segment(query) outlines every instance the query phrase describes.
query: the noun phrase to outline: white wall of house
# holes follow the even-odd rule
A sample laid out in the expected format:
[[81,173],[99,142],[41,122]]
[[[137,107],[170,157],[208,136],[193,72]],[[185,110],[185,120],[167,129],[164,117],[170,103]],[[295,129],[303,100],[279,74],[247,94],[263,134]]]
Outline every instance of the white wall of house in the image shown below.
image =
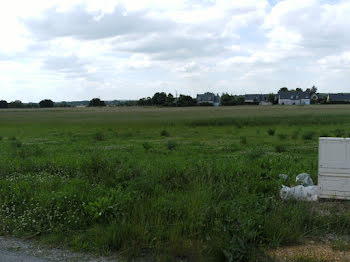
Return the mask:
[[293,100],[289,99],[279,99],[279,104],[282,105],[310,105],[310,99]]

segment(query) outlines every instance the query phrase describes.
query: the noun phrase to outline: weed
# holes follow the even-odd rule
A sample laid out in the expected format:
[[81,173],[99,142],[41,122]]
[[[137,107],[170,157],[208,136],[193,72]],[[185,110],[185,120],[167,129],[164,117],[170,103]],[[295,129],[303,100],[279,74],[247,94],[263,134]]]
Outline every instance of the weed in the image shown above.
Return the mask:
[[279,145],[275,145],[274,149],[275,147],[275,152],[280,153],[288,151],[287,150],[286,146],[282,144],[277,144]]
[[245,136],[241,136],[240,138],[240,142],[242,145],[246,145],[247,143],[247,137]]
[[105,140],[105,136],[103,132],[99,131],[100,132],[96,132],[93,137],[95,137],[93,138],[97,141],[104,141]]
[[268,135],[270,136],[274,136],[276,131],[274,130],[276,129],[270,128],[267,130]]
[[162,130],[160,134],[161,136],[168,137],[170,136],[169,132],[166,130]]
[[331,245],[333,250],[342,251],[350,251],[350,244],[348,242],[341,239],[337,239],[339,240],[334,240]]
[[305,132],[302,136],[303,140],[312,140],[315,134],[315,132],[313,131],[309,131]]
[[334,135],[337,137],[343,137],[345,134],[345,130],[341,129],[338,129],[334,130]]
[[291,137],[293,140],[297,140],[299,136],[299,130],[295,130],[295,132],[294,130],[291,136]]
[[148,142],[143,143],[142,145],[146,152],[148,152],[152,147],[152,145]]
[[282,133],[278,135],[279,139],[282,140],[286,140],[288,136],[287,134]]
[[169,140],[167,144],[167,148],[170,150],[175,150],[177,146],[177,142],[172,140]]

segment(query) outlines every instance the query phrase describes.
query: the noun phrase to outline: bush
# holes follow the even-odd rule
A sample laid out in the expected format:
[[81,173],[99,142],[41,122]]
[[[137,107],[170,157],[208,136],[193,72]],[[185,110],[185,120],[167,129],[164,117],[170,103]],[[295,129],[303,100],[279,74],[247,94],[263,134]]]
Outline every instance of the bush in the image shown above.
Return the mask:
[[142,144],[142,145],[146,152],[148,152],[152,147],[152,145],[150,143],[146,142]]
[[9,140],[14,141],[18,139],[14,136],[10,136],[12,137],[9,137]]
[[345,131],[342,129],[338,129],[334,130],[334,135],[337,137],[343,137],[345,135]]
[[246,136],[241,136],[240,139],[240,143],[244,145],[248,144],[247,143],[247,139]]
[[14,148],[19,148],[23,146],[21,145],[23,145],[21,141],[15,140],[13,140],[11,144]]
[[288,151],[287,150],[285,146],[280,144],[279,144],[275,146],[275,152],[280,153]]
[[315,134],[315,132],[313,131],[307,131],[309,132],[305,132],[302,136],[303,139],[306,140],[312,140]]
[[274,136],[275,134],[275,129],[271,128],[270,127],[267,131],[268,135],[270,136]]
[[282,134],[282,133],[278,135],[280,140],[284,140],[288,137],[287,134]]
[[169,137],[170,136],[169,132],[166,130],[162,130],[160,134],[162,135],[160,136]]
[[2,138],[4,137],[0,136],[0,141],[4,139]]
[[97,141],[104,141],[105,140],[105,136],[103,132],[100,131],[100,132],[95,133],[94,135],[94,139]]
[[168,140],[167,147],[169,150],[175,150],[177,146],[177,143],[174,141],[170,140],[169,142]]

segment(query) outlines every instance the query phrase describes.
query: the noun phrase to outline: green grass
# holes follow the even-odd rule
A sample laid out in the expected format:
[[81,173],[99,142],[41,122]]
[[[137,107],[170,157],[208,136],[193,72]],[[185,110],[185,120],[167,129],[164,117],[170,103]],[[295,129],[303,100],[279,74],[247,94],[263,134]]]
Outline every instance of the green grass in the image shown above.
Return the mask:
[[335,130],[350,130],[350,106],[270,107],[252,107],[196,108],[126,108],[25,110],[0,110],[0,221],[0,233],[17,236],[36,236],[44,241],[66,245],[73,249],[105,254],[116,251],[128,258],[147,253],[162,261],[173,261],[183,258],[193,261],[254,261],[267,248],[296,243],[306,236],[329,233],[350,234],[350,212],[347,207],[338,212],[321,213],[309,203],[281,202],[279,198],[281,182],[278,175],[283,173],[293,178],[299,173],[308,172],[317,183],[317,138],[324,133],[333,134]]

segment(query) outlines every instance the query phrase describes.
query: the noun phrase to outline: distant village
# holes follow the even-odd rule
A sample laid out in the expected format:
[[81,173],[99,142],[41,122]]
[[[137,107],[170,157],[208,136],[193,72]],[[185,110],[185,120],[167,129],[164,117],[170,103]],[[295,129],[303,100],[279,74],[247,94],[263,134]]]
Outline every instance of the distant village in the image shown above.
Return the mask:
[[98,98],[94,98],[91,100],[64,102],[54,102],[49,99],[45,99],[37,103],[23,103],[18,100],[9,103],[4,100],[0,100],[0,108],[38,108],[61,107],[76,107],[127,106],[166,106],[170,107],[203,106],[223,106],[246,105],[300,105],[323,104],[350,104],[350,93],[321,93],[317,92],[317,88],[314,86],[305,90],[298,88],[294,90],[290,90],[285,87],[281,88],[277,94],[272,93],[266,94],[255,94],[235,95],[224,93],[220,95],[209,92],[202,94],[197,94],[196,98],[186,95],[181,94],[174,97],[171,93],[159,92],[155,93],[152,97],[142,98],[138,100],[116,100],[104,101]]

